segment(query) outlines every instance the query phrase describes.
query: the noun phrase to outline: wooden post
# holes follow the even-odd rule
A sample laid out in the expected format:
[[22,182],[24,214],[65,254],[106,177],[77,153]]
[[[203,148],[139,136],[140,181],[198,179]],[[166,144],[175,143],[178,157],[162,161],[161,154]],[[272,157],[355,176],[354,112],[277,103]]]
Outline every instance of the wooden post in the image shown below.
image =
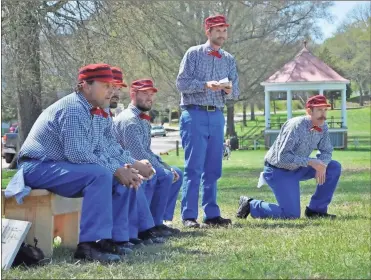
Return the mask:
[[176,140],[176,155],[179,156],[179,142],[180,141]]

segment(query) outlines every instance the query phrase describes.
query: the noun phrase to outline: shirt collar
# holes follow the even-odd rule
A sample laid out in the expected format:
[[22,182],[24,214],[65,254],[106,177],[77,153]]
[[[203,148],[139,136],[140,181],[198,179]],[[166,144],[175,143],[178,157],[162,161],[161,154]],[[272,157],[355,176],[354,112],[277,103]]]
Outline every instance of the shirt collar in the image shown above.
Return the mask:
[[[205,53],[209,53],[207,52],[212,51],[215,49],[212,48],[210,43],[209,40],[204,44],[204,47]],[[218,53],[222,55],[224,51],[223,50],[222,48],[219,48]]]
[[143,112],[137,108],[137,107],[130,103],[128,106],[128,109],[132,110],[132,111],[136,117],[137,116],[138,116]]
[[[307,127],[310,131],[311,127],[312,129],[314,125],[313,124],[310,116],[307,115],[304,117],[306,121]],[[320,127],[322,130],[325,125],[325,122],[322,126],[317,126]]]
[[93,105],[88,102],[84,95],[80,92],[76,92],[77,97],[79,98],[85,108],[89,109],[87,110],[90,111],[93,107]]

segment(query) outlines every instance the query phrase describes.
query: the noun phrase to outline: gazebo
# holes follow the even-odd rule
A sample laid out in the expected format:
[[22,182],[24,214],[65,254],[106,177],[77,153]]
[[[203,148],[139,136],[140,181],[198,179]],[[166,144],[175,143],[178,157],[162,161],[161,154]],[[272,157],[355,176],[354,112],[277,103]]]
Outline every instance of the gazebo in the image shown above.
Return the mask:
[[306,42],[304,42],[304,48],[296,55],[294,59],[290,61],[261,84],[265,89],[265,128],[264,132],[265,138],[265,145],[268,149],[272,145],[278,134],[282,125],[287,120],[279,121],[271,121],[270,106],[270,94],[274,92],[286,92],[287,106],[287,119],[292,118],[292,99],[295,92],[311,91],[323,95],[325,90],[337,90],[341,92],[341,119],[337,120],[333,118],[327,120],[330,130],[331,141],[335,148],[346,148],[347,144],[347,129],[346,94],[346,86],[350,81],[344,78],[318,58],[307,49]]

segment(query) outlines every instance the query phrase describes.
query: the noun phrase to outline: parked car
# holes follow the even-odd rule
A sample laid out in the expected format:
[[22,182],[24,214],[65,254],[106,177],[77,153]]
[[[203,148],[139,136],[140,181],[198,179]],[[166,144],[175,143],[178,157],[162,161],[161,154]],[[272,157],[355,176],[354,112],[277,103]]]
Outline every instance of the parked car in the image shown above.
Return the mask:
[[5,158],[6,163],[11,163],[16,153],[18,138],[18,125],[14,130],[14,132],[12,133],[6,133],[2,138],[2,149],[1,153],[3,158]]
[[161,136],[165,137],[166,135],[166,131],[164,127],[162,126],[152,126],[151,131],[151,137],[160,136]]

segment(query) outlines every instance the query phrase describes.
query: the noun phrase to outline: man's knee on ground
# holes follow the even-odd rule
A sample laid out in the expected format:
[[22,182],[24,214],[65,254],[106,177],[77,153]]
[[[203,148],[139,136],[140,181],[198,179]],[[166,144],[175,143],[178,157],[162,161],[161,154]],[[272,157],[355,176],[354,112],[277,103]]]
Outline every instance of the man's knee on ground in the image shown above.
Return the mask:
[[287,219],[299,219],[301,215],[300,210],[301,209],[295,209],[295,210],[293,209],[289,210],[282,208],[282,218]]
[[337,161],[333,160],[328,164],[327,169],[327,170],[331,170],[332,172],[336,172],[338,174],[342,173],[341,172],[342,167],[340,163]]

